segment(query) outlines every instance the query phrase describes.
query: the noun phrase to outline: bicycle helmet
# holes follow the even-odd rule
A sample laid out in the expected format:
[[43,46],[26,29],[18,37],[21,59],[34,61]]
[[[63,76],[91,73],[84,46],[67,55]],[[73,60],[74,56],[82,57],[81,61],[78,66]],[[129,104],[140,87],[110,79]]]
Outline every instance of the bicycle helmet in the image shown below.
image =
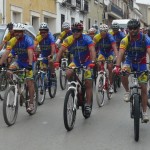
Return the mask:
[[98,25],[97,24],[93,24],[92,27],[96,29],[97,31],[98,29]]
[[101,24],[100,27],[100,31],[108,31],[108,26],[105,24]]
[[128,21],[127,26],[129,28],[139,28],[140,26],[140,22],[139,21],[135,19],[132,19]]
[[112,25],[112,29],[119,29],[119,24],[117,23],[113,23]]
[[76,29],[79,30],[83,30],[83,24],[78,22],[76,22],[72,24],[71,28],[72,30]]
[[14,24],[13,29],[14,30],[24,31],[25,29],[25,28],[24,24],[18,23],[16,24]]
[[64,29],[69,29],[70,27],[70,23],[66,22],[63,22],[62,27]]
[[91,27],[88,31],[89,34],[95,34],[96,33],[96,29],[92,27],[92,29]]
[[43,22],[40,24],[39,30],[49,30],[47,23]]

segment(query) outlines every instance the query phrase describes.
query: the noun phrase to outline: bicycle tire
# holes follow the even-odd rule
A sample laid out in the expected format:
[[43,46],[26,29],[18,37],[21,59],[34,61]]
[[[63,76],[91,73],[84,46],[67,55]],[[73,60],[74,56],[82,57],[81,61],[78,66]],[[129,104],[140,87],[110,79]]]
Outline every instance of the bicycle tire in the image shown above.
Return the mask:
[[134,137],[135,141],[138,141],[139,139],[139,134],[140,120],[140,112],[141,114],[140,109],[140,99],[139,95],[135,94],[134,96],[133,94],[133,104],[134,102],[133,107],[134,121]]
[[[75,94],[73,89],[69,89],[66,94],[65,97],[64,102],[63,115],[64,121],[64,125],[67,131],[71,131],[74,127],[75,122],[76,118],[76,109],[73,108],[74,106],[74,102]],[[68,103],[70,95],[72,97],[72,110],[71,108],[72,114],[70,115],[71,119],[69,122],[68,114]]]
[[[64,68],[66,68],[66,64],[64,63],[62,64],[63,68],[61,69],[60,70],[59,74],[60,86],[62,90],[65,90],[66,89],[67,81],[66,73],[62,73],[65,72]],[[64,77],[64,82],[63,80]],[[64,76],[64,74],[65,74],[65,75]]]
[[7,81],[7,77],[5,73],[4,73],[0,75],[1,76],[0,81],[0,91],[5,91],[7,87],[8,83]]
[[[51,80],[47,83],[49,83],[48,88],[49,96],[52,98],[54,98],[56,94],[57,88],[57,77],[53,78],[47,80]],[[54,88],[52,91],[53,86]]]
[[121,86],[121,77],[119,75],[117,78],[117,85],[119,89]]
[[[41,76],[41,75],[39,75],[35,77],[35,81],[37,86],[38,92],[38,105],[42,105],[44,103],[46,94],[46,88],[45,83],[46,85],[45,80],[45,76],[43,80]],[[43,85],[43,81],[44,83],[44,88]]]
[[[16,102],[16,106],[12,106],[13,102],[10,106],[10,103],[9,106],[7,106],[8,102],[9,99],[10,101],[10,96],[8,99],[8,97],[11,91],[14,95],[14,99],[15,99],[15,87],[14,86],[10,86],[6,91],[4,96],[3,105],[3,115],[5,123],[9,126],[13,125],[14,124],[15,124],[17,118],[18,112],[18,98],[17,96]],[[14,108],[14,115],[13,115],[11,121],[8,117],[7,112],[7,107],[12,107],[13,110]],[[11,111],[11,116],[13,113]],[[14,102],[14,100],[12,101]]]
[[103,75],[102,74],[98,74],[98,76],[96,80],[96,98],[98,106],[101,107],[104,105],[104,97],[103,84]]
[[[34,115],[35,114],[37,110],[38,100],[38,89],[36,84],[34,81],[34,86],[35,90],[34,95],[34,109],[32,111],[28,111],[26,112],[30,115]],[[28,102],[29,98],[29,92],[28,87],[29,86],[25,85],[26,86],[25,91],[26,89],[26,101],[25,103],[26,107],[26,111],[29,105],[29,100]]]
[[117,81],[118,77],[115,75],[117,74],[113,74],[113,87],[115,94],[117,92],[118,80]]

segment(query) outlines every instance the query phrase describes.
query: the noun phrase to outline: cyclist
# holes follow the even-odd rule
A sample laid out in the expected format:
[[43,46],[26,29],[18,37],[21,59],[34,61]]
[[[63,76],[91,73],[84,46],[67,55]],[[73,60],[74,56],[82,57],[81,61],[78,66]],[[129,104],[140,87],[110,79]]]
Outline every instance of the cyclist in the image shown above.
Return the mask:
[[14,34],[13,27],[15,24],[11,22],[7,24],[8,33],[7,34],[4,38],[4,40],[3,40],[1,45],[0,43],[0,51],[3,47],[4,46],[5,46],[9,40],[13,37],[14,37]]
[[96,34],[100,33],[99,32],[98,25],[97,24],[93,24],[92,27],[93,28],[97,29],[96,30]]
[[[88,67],[95,59],[96,55],[93,41],[92,40],[88,35],[84,34],[83,33],[83,24],[77,22],[73,24],[71,28],[72,30],[73,35],[70,36],[65,39],[57,55],[56,60],[55,67],[57,67],[59,61],[63,53],[67,48],[72,55],[73,53],[73,59],[72,63],[69,64],[69,67],[79,66],[82,64]],[[91,111],[91,106],[90,108],[91,103],[92,93],[92,73],[88,69],[85,73],[84,77],[85,77],[86,95],[87,100],[85,106],[85,113],[87,116],[89,115]],[[71,78],[73,73],[71,69],[68,69],[66,72],[67,77],[70,82],[73,79]]]
[[15,24],[13,28],[14,32],[14,37],[9,40],[7,44],[6,50],[2,57],[2,59],[0,61],[0,68],[1,68],[3,63],[7,58],[10,53],[11,50],[13,49],[18,56],[16,61],[11,64],[9,68],[10,69],[14,69],[25,68],[30,71],[27,72],[27,79],[28,77],[27,83],[29,90],[30,99],[29,106],[27,109],[27,111],[32,111],[34,107],[33,101],[34,95],[34,86],[33,77],[32,66],[33,58],[34,42],[32,38],[24,33],[24,31],[25,29],[23,24],[17,23],[19,24]]
[[[110,85],[111,85],[110,88],[110,92],[113,93],[113,87],[112,82],[113,84],[112,77],[113,62],[114,56],[114,52],[116,57],[117,57],[118,53],[118,52],[115,39],[114,38],[109,32],[108,34],[108,26],[105,24],[101,24],[100,27],[100,33],[95,35],[93,40],[94,40],[95,45],[98,47],[98,58],[96,58],[100,61],[107,59],[111,61],[113,61],[108,64],[109,77]],[[101,68],[99,67],[100,63],[98,63],[98,69]]]
[[40,31],[36,37],[35,39],[34,46],[36,48],[38,44],[39,44],[41,52],[41,57],[46,57],[49,59],[47,60],[42,60],[42,62],[40,64],[40,68],[43,69],[47,69],[48,64],[49,64],[52,74],[52,78],[56,76],[53,64],[53,60],[51,58],[54,56],[55,52],[55,41],[54,37],[50,31],[49,30],[47,23],[43,22],[40,24],[39,31]]
[[119,50],[120,42],[125,36],[125,34],[123,34],[120,30],[119,32],[119,28],[120,28],[118,23],[113,23],[112,26],[112,30],[111,34],[113,35],[115,40],[116,40],[117,49]]
[[91,27],[88,31],[88,35],[93,39],[96,34],[96,29],[92,27],[92,29]]
[[[150,57],[150,39],[142,33],[140,31],[140,23],[139,21],[135,19],[131,19],[127,24],[127,26],[129,30],[129,34],[121,41],[120,46],[119,52],[119,56],[117,59],[117,65],[114,69],[113,71],[116,73],[119,73],[120,69],[120,65],[124,54],[126,51],[127,56],[124,63],[122,67],[123,70],[127,70],[129,72],[131,71],[131,67],[133,71],[143,71],[147,70],[146,61],[146,53],[148,53]],[[139,74],[138,80],[141,87],[142,104],[143,114],[143,122],[148,122],[149,120],[147,112],[147,82],[148,78],[147,74],[142,74]],[[129,87],[128,76],[123,76],[122,79],[122,83],[124,87],[126,92],[124,95],[124,100],[125,102],[129,102],[130,100],[130,94]]]

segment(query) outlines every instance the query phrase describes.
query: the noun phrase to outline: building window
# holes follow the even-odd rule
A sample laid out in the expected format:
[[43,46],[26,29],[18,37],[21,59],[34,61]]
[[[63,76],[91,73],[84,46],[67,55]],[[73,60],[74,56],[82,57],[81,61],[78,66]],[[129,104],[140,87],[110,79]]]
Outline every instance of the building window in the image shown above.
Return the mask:
[[21,21],[21,13],[17,12],[13,12],[12,14],[12,18],[13,22],[18,23],[22,22]]
[[90,29],[91,25],[91,20],[92,19],[88,18],[88,29]]
[[38,33],[39,27],[39,17],[33,16],[32,17],[32,25],[34,28],[36,33],[37,31]]
[[62,25],[65,20],[65,15],[61,14],[61,32],[62,30]]
[[71,17],[71,25],[75,22],[75,18]]

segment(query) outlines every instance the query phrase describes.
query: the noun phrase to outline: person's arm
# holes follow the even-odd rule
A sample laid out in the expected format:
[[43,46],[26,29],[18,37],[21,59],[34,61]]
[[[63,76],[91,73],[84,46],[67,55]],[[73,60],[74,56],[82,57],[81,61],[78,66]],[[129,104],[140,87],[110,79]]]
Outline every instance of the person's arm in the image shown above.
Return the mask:
[[91,61],[94,61],[95,63],[96,57],[96,53],[94,45],[89,47],[90,53]]
[[5,53],[3,54],[1,59],[0,60],[0,65],[2,65],[6,60],[10,52],[10,50],[5,50]]
[[53,56],[54,55],[56,50],[55,49],[55,44],[51,44],[51,56]]
[[116,42],[112,44],[112,47],[114,51],[116,58],[118,56],[118,52]]
[[32,65],[33,59],[33,49],[29,48],[28,49],[28,55],[29,61],[29,65]]
[[125,51],[126,50],[120,49],[119,52],[116,63],[116,66],[121,66],[121,64]]
[[61,46],[57,54],[56,58],[56,62],[59,62],[63,53],[63,51],[64,53],[67,48],[63,46]]
[[1,45],[0,43],[0,52],[6,43],[4,40]]

